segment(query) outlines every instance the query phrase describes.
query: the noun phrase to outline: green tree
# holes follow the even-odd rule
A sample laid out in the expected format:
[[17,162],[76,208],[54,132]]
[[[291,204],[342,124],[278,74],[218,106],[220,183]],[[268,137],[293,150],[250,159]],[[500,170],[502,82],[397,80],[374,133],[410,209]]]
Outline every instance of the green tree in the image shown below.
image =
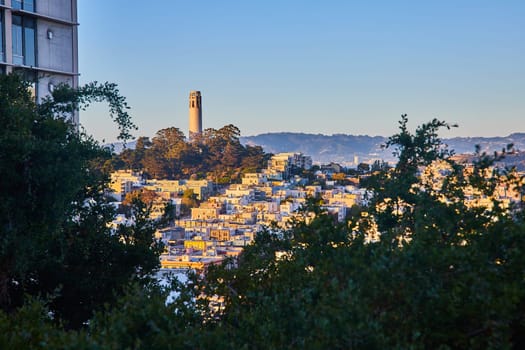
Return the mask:
[[108,224],[114,218],[114,211],[103,196],[110,178],[97,165],[112,156],[91,138],[80,132],[66,118],[78,108],[84,108],[89,102],[106,100],[109,104],[111,113],[121,129],[121,138],[127,138],[133,126],[126,111],[127,105],[113,84],[90,84],[75,90],[64,85],[56,88],[51,97],[36,105],[23,82],[16,75],[0,76],[0,120],[3,124],[0,137],[0,309],[12,313],[24,304],[28,295],[39,296],[45,299],[56,320],[62,320],[67,327],[79,327],[107,302],[112,302],[131,280],[141,281],[157,264],[159,249],[152,242],[154,229],[141,221],[125,231],[135,237],[134,244],[126,244],[119,239],[123,232],[113,232]]
[[257,146],[245,145],[245,155],[242,159],[241,166],[244,173],[251,172],[255,172],[260,171],[267,166],[268,160],[272,157],[268,154],[266,154],[261,146]]
[[119,155],[114,157],[114,158],[119,165],[116,169],[130,169],[136,171],[141,171],[144,167],[144,159],[146,151],[150,146],[151,148],[151,143],[148,137],[139,137],[136,142],[135,149],[125,148]]
[[[400,349],[455,348],[523,348],[525,317],[523,311],[525,292],[523,275],[525,240],[525,224],[523,213],[515,206],[505,207],[495,195],[490,204],[473,206],[468,200],[465,190],[467,185],[490,197],[497,189],[497,182],[521,190],[524,180],[513,171],[489,171],[497,157],[481,154],[470,171],[450,158],[452,152],[444,148],[436,132],[449,124],[435,120],[420,126],[413,135],[407,128],[407,117],[402,116],[400,133],[389,139],[387,146],[395,148],[400,160],[395,168],[382,170],[372,178],[369,188],[374,194],[371,206],[367,211],[360,210],[346,223],[340,225],[316,206],[306,207],[305,215],[316,214],[312,222],[297,221],[289,231],[267,231],[258,235],[255,243],[244,251],[236,268],[210,268],[202,287],[203,295],[223,297],[224,307],[219,314],[209,311],[204,339],[220,348],[396,348]],[[422,171],[434,165],[436,161],[445,162],[446,170],[440,182],[419,176]]]
[[[29,303],[8,317],[0,312],[0,344],[8,348],[24,343],[40,349],[43,342],[68,348],[145,349],[195,348],[316,349],[522,349],[525,345],[525,280],[522,275],[525,264],[525,217],[520,205],[507,205],[495,195],[500,184],[523,194],[524,178],[512,169],[499,170],[492,166],[501,155],[478,154],[478,158],[471,167],[455,163],[437,136],[437,132],[448,124],[435,120],[416,128],[415,135],[407,129],[408,118],[402,116],[399,133],[389,139],[386,146],[394,148],[400,160],[395,168],[383,168],[370,177],[368,188],[373,194],[369,208],[356,208],[347,222],[339,223],[321,209],[319,202],[314,199],[307,201],[299,218],[286,230],[270,227],[258,233],[254,243],[246,248],[237,260],[227,260],[223,266],[211,266],[205,276],[190,275],[187,284],[173,282],[167,289],[156,285],[135,284],[126,291],[118,302],[96,312],[85,331],[70,332],[48,322],[46,310],[38,303]],[[470,190],[490,200],[473,205],[468,196]],[[170,291],[177,291],[178,297],[166,303]],[[31,320],[36,317],[43,321],[35,325]],[[27,334],[31,334],[30,341],[21,342]]]
[[260,146],[243,146],[240,142],[240,130],[233,125],[227,125],[217,130],[211,128],[204,130],[202,134],[197,135],[188,142],[181,131],[174,127],[159,130],[150,143],[147,137],[139,137],[135,150],[126,149],[112,160],[110,167],[117,169],[126,168],[136,170],[143,170],[150,178],[167,179],[174,179],[182,177],[192,177],[202,178],[207,174],[216,181],[221,181],[225,183],[240,179],[241,173],[254,172],[265,167],[269,157]]
[[367,163],[359,163],[356,170],[357,170],[358,173],[363,174],[368,173],[370,170],[370,165]]
[[387,162],[382,161],[378,160],[375,160],[371,166],[370,171],[373,172],[384,170],[388,169],[390,167]]
[[181,215],[183,216],[187,216],[191,214],[191,208],[195,208],[199,206],[199,201],[197,200],[197,196],[194,192],[193,189],[185,189],[182,196],[181,207]]
[[241,164],[242,158],[245,154],[245,150],[239,140],[240,134],[240,130],[233,125],[227,125],[217,130],[213,129],[206,129],[203,133],[203,142],[207,149],[206,161],[207,167],[210,171],[216,173],[215,177],[224,177],[231,178],[234,172]]
[[188,144],[186,143],[184,134],[178,128],[173,127],[164,129],[158,131],[152,141],[151,146],[145,151],[143,164],[147,173],[154,178],[167,179],[175,179],[181,174],[182,162],[187,151],[188,153]]

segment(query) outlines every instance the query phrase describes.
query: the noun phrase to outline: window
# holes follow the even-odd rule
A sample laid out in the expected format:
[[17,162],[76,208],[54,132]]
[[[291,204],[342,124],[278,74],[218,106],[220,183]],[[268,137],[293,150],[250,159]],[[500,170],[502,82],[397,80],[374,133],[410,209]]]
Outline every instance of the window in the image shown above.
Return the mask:
[[12,0],[12,8],[15,9],[23,10],[27,11],[34,12],[35,3],[34,5],[35,0]]
[[24,50],[25,64],[29,66],[36,66],[36,32],[35,27],[36,29],[35,19],[29,19],[25,18],[24,21]]
[[23,64],[23,40],[22,35],[23,31],[22,24],[22,18],[19,16],[12,16],[12,35],[13,57],[13,63],[19,65]]
[[35,38],[35,19],[12,15],[12,37],[13,59],[13,63],[17,65],[36,66],[36,52],[35,47],[36,43]]

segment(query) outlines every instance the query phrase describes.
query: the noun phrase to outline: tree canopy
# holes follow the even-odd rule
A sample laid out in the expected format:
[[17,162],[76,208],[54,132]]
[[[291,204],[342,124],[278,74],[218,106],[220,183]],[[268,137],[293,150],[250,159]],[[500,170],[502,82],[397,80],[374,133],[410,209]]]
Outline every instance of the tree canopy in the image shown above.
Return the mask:
[[[208,311],[205,328],[209,343],[222,348],[396,348],[400,349],[457,348],[522,348],[525,344],[525,297],[524,274],[525,225],[521,200],[508,204],[497,195],[498,184],[523,196],[524,180],[513,169],[499,170],[491,167],[501,155],[478,154],[478,160],[470,166],[455,163],[452,150],[446,149],[437,136],[438,129],[450,126],[444,122],[434,120],[417,128],[414,135],[407,128],[407,117],[403,116],[400,123],[400,132],[390,138],[386,146],[394,148],[400,160],[394,168],[381,168],[369,181],[368,188],[373,194],[370,206],[358,212],[346,223],[337,223],[314,204],[303,209],[317,214],[312,222],[298,221],[289,230],[276,235],[271,231],[261,232],[253,245],[246,248],[238,263],[238,268],[211,268],[201,287],[210,302],[220,296],[224,301],[224,308],[218,312]],[[488,201],[473,201],[469,193],[476,193]],[[443,165],[436,174],[431,172],[439,164]]]
[[[367,181],[371,205],[355,210],[347,222],[338,223],[312,198],[303,208],[304,219],[293,222],[289,229],[268,228],[260,232],[252,245],[247,246],[237,261],[228,260],[223,266],[210,267],[205,276],[192,274],[184,284],[174,280],[166,286],[146,282],[158,250],[151,237],[152,224],[143,218],[144,206],[135,209],[136,226],[121,228],[120,234],[112,235],[107,225],[112,210],[103,202],[104,175],[89,164],[108,155],[90,139],[73,131],[68,124],[34,105],[22,84],[11,77],[0,77],[0,118],[7,127],[0,132],[1,195],[0,296],[0,348],[151,349],[212,348],[223,349],[331,349],[520,349],[525,347],[525,223],[523,210],[524,178],[512,169],[494,169],[493,162],[504,154],[489,155],[480,153],[472,165],[455,163],[453,153],[441,143],[437,131],[449,124],[435,119],[409,132],[406,115],[401,118],[399,133],[391,137],[385,146],[393,148],[400,160],[395,167],[378,166]],[[239,150],[237,129],[230,127],[220,131],[206,131],[202,136],[208,141],[180,144],[171,152],[168,144],[181,142],[181,135],[175,128],[159,132],[153,141],[143,139],[139,150],[164,149],[176,165],[185,147],[228,149],[233,156]],[[511,204],[497,194],[502,187],[519,195]],[[227,170],[239,165],[231,157],[219,165]],[[208,162],[219,162],[209,151]]]
[[114,209],[105,199],[104,192],[108,184],[108,175],[100,170],[99,164],[112,155],[69,122],[67,117],[77,109],[85,107],[89,102],[107,100],[124,138],[133,126],[126,109],[125,101],[113,84],[90,84],[77,90],[64,86],[57,87],[51,96],[39,105],[35,104],[25,84],[16,75],[0,76],[0,120],[3,124],[0,135],[0,309],[11,313],[23,305],[29,296],[45,299],[55,318],[69,327],[79,327],[106,303],[112,301],[131,281],[146,278],[151,270],[158,266],[159,247],[152,241],[154,226],[146,220],[146,215],[136,215],[136,225],[125,228],[127,233],[135,237],[134,244],[124,244],[120,238],[122,227],[114,233],[108,225],[114,217]]
[[217,130],[212,128],[204,130],[202,134],[195,135],[191,141],[187,141],[182,131],[178,128],[172,127],[159,130],[151,140],[146,137],[139,138],[134,149],[126,149],[113,160],[114,169],[122,169],[143,170],[150,178],[163,179],[170,179],[187,178],[193,175],[202,178],[208,178],[217,182],[223,182],[238,181],[242,172],[254,172],[265,167],[270,155],[265,153],[260,146],[242,145],[239,140],[240,130],[233,125],[227,125]]

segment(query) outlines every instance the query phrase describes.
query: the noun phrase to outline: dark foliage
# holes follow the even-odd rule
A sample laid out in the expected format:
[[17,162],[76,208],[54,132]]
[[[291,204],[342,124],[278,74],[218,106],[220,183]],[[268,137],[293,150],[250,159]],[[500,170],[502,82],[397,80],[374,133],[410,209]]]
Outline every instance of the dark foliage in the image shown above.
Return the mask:
[[133,125],[125,111],[126,103],[112,84],[91,84],[78,90],[62,86],[56,89],[53,96],[37,106],[33,101],[24,83],[15,76],[0,76],[0,120],[3,124],[0,134],[0,308],[7,312],[13,312],[23,305],[29,295],[46,299],[56,321],[60,320],[68,327],[79,327],[106,303],[112,301],[130,281],[144,279],[148,272],[158,266],[159,247],[151,240],[156,228],[137,215],[137,225],[125,229],[134,239],[133,244],[126,244],[121,241],[122,232],[113,233],[108,225],[115,213],[103,196],[109,177],[97,166],[111,157],[110,153],[84,134],[80,133],[64,117],[89,102],[107,99],[124,136]]
[[[435,120],[420,126],[413,135],[407,128],[407,118],[403,116],[400,123],[400,132],[389,139],[386,146],[394,148],[399,158],[396,168],[378,167],[368,181],[369,190],[373,193],[369,207],[352,210],[353,215],[346,223],[337,223],[312,200],[304,206],[303,220],[295,221],[289,230],[269,228],[259,233],[254,243],[246,248],[238,261],[228,261],[222,266],[210,267],[205,276],[193,275],[183,284],[174,281],[166,288],[153,284],[134,284],[118,301],[97,312],[85,330],[70,331],[50,322],[48,311],[38,300],[32,299],[8,314],[0,313],[0,347],[13,348],[21,344],[27,348],[124,349],[193,349],[200,348],[233,349],[522,349],[525,345],[525,221],[522,206],[525,179],[512,169],[498,170],[492,166],[502,156],[479,153],[476,161],[468,167],[452,160],[453,153],[443,146],[436,133],[448,124]],[[509,205],[495,194],[501,185],[518,193],[517,202]],[[171,291],[179,293],[173,302],[166,302]],[[94,220],[90,230],[104,230]],[[69,222],[73,227],[82,221]]]

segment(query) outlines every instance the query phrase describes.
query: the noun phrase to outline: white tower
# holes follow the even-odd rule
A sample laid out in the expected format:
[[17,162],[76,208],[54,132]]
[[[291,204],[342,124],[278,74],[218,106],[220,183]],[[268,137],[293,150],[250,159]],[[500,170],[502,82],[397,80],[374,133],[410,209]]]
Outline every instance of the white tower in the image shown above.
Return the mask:
[[200,91],[190,91],[189,102],[189,135],[190,141],[194,135],[201,134],[202,132],[202,108],[201,95]]

